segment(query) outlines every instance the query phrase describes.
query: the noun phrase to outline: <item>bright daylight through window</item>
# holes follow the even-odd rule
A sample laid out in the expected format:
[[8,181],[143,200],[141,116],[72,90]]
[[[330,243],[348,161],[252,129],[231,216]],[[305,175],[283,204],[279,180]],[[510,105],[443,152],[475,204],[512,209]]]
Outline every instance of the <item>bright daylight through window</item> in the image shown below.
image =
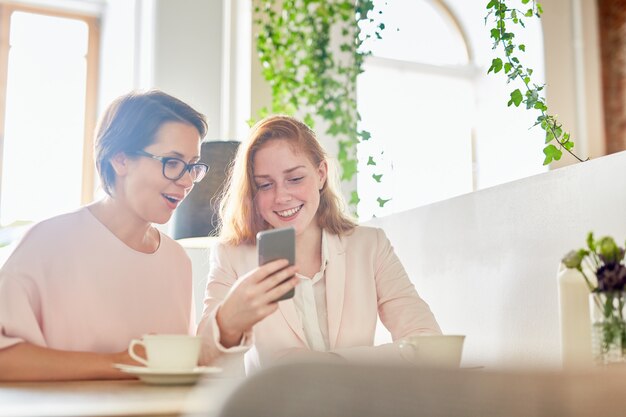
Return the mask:
[[[359,76],[357,90],[358,108],[362,118],[362,128],[371,132],[372,139],[359,145],[358,151],[359,163],[358,188],[360,200],[358,211],[361,220],[410,209],[489,186],[543,172],[541,146],[543,142],[539,129],[528,130],[534,123],[532,116],[516,109],[507,109],[508,87],[504,81],[486,76],[492,54],[488,31],[484,26],[484,4],[463,0],[433,1],[421,0],[379,1],[385,26],[381,40],[370,43],[372,55],[365,60],[365,72]],[[537,77],[541,79],[543,73],[541,29],[531,24],[528,29],[529,59],[534,63]],[[380,208],[379,199],[391,199]],[[371,177],[381,175],[379,184]],[[368,164],[372,155],[377,165]]]
[[88,26],[84,21],[62,17],[16,11],[11,14],[6,95],[6,107],[3,152],[0,215],[0,224],[6,225],[18,220],[36,221],[80,206],[83,169],[83,150],[85,127],[86,82],[87,74],[87,52],[89,36]]

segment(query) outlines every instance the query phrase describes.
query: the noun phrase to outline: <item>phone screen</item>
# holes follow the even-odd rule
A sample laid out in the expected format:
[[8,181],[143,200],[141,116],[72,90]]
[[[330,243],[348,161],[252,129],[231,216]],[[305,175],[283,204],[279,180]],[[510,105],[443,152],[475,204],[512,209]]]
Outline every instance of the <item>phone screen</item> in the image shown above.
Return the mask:
[[[257,245],[259,265],[263,265],[269,262],[279,259],[287,259],[290,265],[295,265],[295,229],[291,227],[287,228],[273,229],[260,232],[257,235]],[[296,289],[292,289],[280,297],[277,301],[288,299],[293,297]]]

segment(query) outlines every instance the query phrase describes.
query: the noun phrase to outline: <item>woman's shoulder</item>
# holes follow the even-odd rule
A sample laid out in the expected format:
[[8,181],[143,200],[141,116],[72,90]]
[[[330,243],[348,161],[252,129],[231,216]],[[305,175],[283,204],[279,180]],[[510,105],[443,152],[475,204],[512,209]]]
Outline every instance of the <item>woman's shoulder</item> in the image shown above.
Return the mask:
[[89,223],[87,208],[83,207],[74,211],[58,215],[38,222],[32,225],[24,234],[21,239],[21,243],[37,242],[41,241],[47,243],[51,240],[57,242],[64,240],[74,231],[84,231],[87,223]]
[[211,251],[220,254],[226,254],[239,255],[251,253],[256,253],[256,245],[244,243],[236,245],[228,242],[224,241],[218,239],[211,247]]
[[[29,227],[19,239],[10,245],[2,259],[4,269],[11,268],[30,268],[43,263],[47,260],[61,259],[69,253],[77,233],[82,233],[88,228],[85,209],[81,208],[75,211],[55,216],[38,222]],[[38,262],[33,262],[34,258]]]
[[244,243],[236,245],[221,240],[217,240],[210,250],[210,258],[212,263],[226,265],[230,265],[235,268],[241,267],[244,268],[249,268],[258,262],[258,257],[256,249],[256,245]]
[[341,245],[346,252],[358,257],[371,255],[388,250],[390,243],[382,228],[358,225],[348,233],[338,236],[337,241],[339,245]]
[[165,254],[168,256],[172,256],[176,258],[189,258],[186,251],[184,246],[182,244],[171,237],[164,233],[160,232],[160,238],[161,240],[158,252],[156,253]]
[[378,239],[383,236],[385,236],[383,229],[377,227],[358,225],[351,230],[343,235],[346,239],[358,241],[364,239]]

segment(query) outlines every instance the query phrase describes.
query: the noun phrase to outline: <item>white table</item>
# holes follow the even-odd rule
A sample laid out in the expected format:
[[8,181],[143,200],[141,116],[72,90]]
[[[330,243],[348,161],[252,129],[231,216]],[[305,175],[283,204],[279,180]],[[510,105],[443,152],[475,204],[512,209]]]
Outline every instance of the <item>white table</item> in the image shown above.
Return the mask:
[[228,378],[207,378],[195,386],[160,386],[148,385],[135,380],[101,381],[45,382],[10,383],[0,383],[0,417],[54,417],[65,416],[69,417],[106,416],[180,416],[188,413],[193,414],[211,416],[216,414],[222,402],[229,392],[240,383],[240,379]]

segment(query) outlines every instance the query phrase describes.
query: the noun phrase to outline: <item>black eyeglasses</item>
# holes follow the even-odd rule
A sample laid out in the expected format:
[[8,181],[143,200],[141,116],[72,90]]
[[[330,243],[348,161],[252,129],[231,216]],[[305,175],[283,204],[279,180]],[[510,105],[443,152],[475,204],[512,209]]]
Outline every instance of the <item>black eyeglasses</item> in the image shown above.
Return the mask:
[[193,183],[197,183],[201,181],[207,173],[209,169],[209,165],[202,163],[187,163],[179,158],[156,156],[142,150],[133,152],[133,154],[148,157],[160,161],[162,164],[162,173],[165,178],[174,181],[178,180],[184,176],[186,172],[190,173]]

